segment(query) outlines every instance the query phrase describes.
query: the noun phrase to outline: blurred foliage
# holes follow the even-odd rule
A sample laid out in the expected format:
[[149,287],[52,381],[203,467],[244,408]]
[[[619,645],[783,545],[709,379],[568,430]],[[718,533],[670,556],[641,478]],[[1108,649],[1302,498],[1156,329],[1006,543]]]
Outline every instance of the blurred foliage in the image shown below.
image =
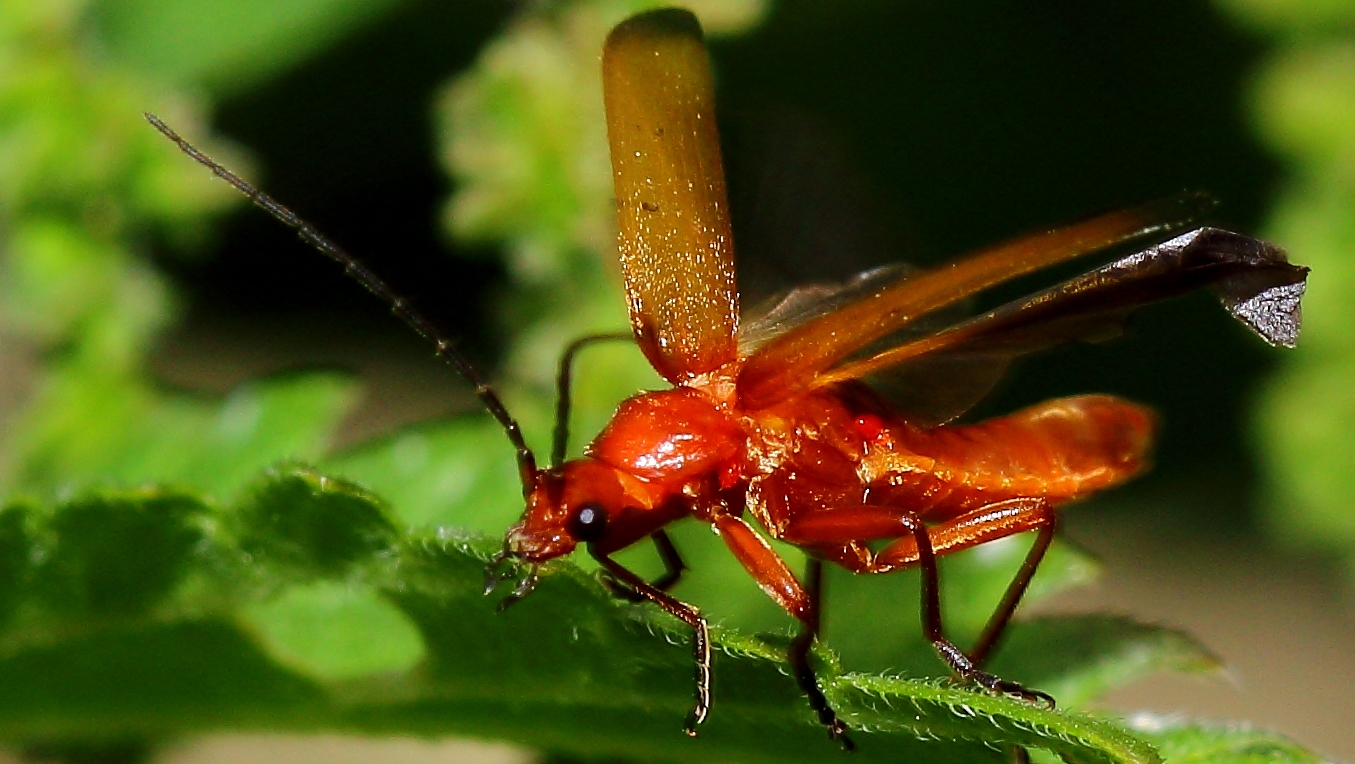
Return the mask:
[[1322,759],[1271,733],[1241,724],[1235,725],[1201,724],[1185,722],[1179,719],[1145,714],[1137,714],[1129,720],[1130,728],[1157,744],[1165,760],[1179,764],[1263,764],[1276,761],[1322,761]]
[[166,405],[143,376],[149,340],[171,319],[175,307],[162,279],[144,260],[145,249],[156,239],[184,246],[201,237],[208,215],[236,201],[147,132],[136,115],[149,106],[190,128],[202,122],[198,109],[183,96],[102,64],[82,48],[84,2],[46,2],[9,2],[0,7],[0,50],[5,58],[0,76],[0,193],[3,197],[4,259],[0,266],[0,331],[8,343],[23,343],[47,355],[26,410],[6,427],[0,453],[0,485],[9,490],[51,490],[74,479],[92,483],[116,477],[108,467],[119,459],[125,440],[174,429],[184,406]]
[[1257,437],[1272,493],[1268,523],[1274,534],[1292,543],[1343,555],[1355,576],[1355,512],[1351,512],[1351,475],[1355,473],[1355,389],[1355,225],[1355,3],[1348,0],[1300,4],[1261,0],[1228,0],[1221,4],[1250,26],[1277,38],[1277,49],[1257,77],[1254,92],[1254,119],[1261,136],[1287,161],[1289,172],[1268,225],[1269,236],[1290,250],[1292,260],[1311,266],[1314,273],[1305,302],[1305,321],[1300,348],[1263,390],[1257,414]]
[[93,9],[102,38],[108,46],[108,55],[123,66],[154,79],[207,87],[216,97],[228,96],[257,84],[319,52],[357,28],[376,19],[396,5],[396,0],[197,0],[187,3],[177,0],[104,0]]
[[[238,201],[140,121],[147,107],[233,167],[249,169],[239,153],[211,138],[193,92],[227,95],[249,89],[394,6],[392,0],[307,0],[291,3],[1,0],[0,19],[0,339],[40,358],[24,407],[0,437],[0,610],[0,740],[60,759],[148,750],[146,741],[226,729],[483,736],[580,756],[667,760],[815,761],[832,751],[786,672],[782,635],[789,624],[710,535],[692,524],[675,532],[695,571],[679,592],[718,618],[715,714],[694,743],[678,731],[693,694],[686,631],[664,615],[613,601],[582,563],[550,565],[537,595],[503,615],[481,594],[483,561],[521,505],[511,457],[493,421],[475,414],[408,429],[340,454],[329,443],[358,393],[350,377],[325,373],[289,374],[249,383],[220,400],[164,391],[146,373],[149,350],[177,313],[173,298],[147,253],[190,253],[204,238],[213,216]],[[625,327],[624,305],[611,267],[610,184],[596,68],[601,41],[609,26],[652,1],[583,0],[528,5],[438,99],[442,161],[458,184],[444,216],[451,237],[503,246],[511,284],[502,319],[513,339],[505,371],[515,412],[543,446],[556,359],[563,344],[579,334]],[[1248,731],[1134,722],[1133,729],[1067,709],[1052,712],[951,684],[916,624],[915,574],[854,582],[828,616],[841,657],[820,652],[826,692],[855,729],[866,760],[1000,761],[1015,744],[1077,761],[1157,762],[1156,744],[1170,760],[1314,760],[1284,740]],[[1052,690],[1073,708],[1154,670],[1215,671],[1217,660],[1184,634],[1104,616],[1035,619],[1016,625],[994,665],[1006,676]],[[1024,553],[1026,539],[1011,539],[944,560],[945,613],[961,642],[976,634]],[[574,430],[598,430],[617,399],[658,381],[631,346],[589,350],[581,368]],[[1073,548],[1060,544],[1033,583],[1030,600],[1091,580],[1096,566]],[[758,0],[694,2],[713,36],[747,30],[765,10]],[[646,549],[623,558],[642,572],[655,566]]]

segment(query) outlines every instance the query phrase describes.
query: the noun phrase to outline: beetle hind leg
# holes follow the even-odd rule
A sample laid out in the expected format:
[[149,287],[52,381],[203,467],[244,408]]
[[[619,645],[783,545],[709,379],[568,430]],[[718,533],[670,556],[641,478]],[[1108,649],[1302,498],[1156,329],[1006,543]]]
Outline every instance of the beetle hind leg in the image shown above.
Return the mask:
[[[1038,531],[1034,542],[974,645],[964,653],[952,653],[933,640],[943,658],[958,674],[977,683],[992,692],[1012,695],[1029,702],[1053,708],[1056,702],[1049,694],[1029,689],[981,670],[982,666],[1004,632],[1053,540],[1057,525],[1057,516],[1052,506],[1045,499],[1013,499],[986,506],[930,529],[925,533],[902,538],[882,550],[873,562],[878,566],[887,569],[914,563],[921,565],[924,582],[924,598],[928,592],[927,579],[932,579],[931,594],[939,599],[934,568],[936,554],[968,548],[996,538],[1031,530]],[[939,604],[935,615],[939,634]],[[931,637],[931,626],[924,626]]]
[[[856,573],[884,573],[914,565],[920,567],[922,583],[921,612],[924,635],[955,674],[992,692],[1015,696],[1027,702],[1053,708],[1053,697],[981,670],[981,666],[1007,626],[1053,538],[1056,522],[1052,506],[1044,499],[1012,499],[987,506],[928,529],[915,514],[895,507],[863,506],[842,508],[795,519],[782,535],[786,541],[818,549],[818,554]],[[971,547],[991,540],[1029,530],[1038,530],[1036,541],[972,649],[966,653],[943,634],[936,555]],[[890,537],[898,539],[875,555],[862,541]]]
[[1030,704],[1041,706],[1047,710],[1053,710],[1056,706],[1056,701],[1052,696],[1041,691],[1028,688],[1018,683],[1005,680],[986,672],[975,670],[973,674],[968,678],[993,693],[1014,696]]

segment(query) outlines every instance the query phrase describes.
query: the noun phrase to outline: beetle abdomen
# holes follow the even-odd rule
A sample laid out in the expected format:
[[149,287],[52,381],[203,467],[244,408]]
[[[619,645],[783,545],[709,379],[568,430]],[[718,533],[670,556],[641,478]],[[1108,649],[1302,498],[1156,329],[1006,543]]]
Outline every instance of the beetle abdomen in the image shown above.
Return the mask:
[[1052,400],[1008,415],[971,425],[918,430],[906,426],[889,428],[890,448],[878,449],[863,461],[863,474],[881,489],[873,493],[889,497],[890,503],[917,503],[919,510],[948,508],[960,511],[995,500],[1018,497],[1043,497],[1057,503],[1120,483],[1144,470],[1155,427],[1154,415],[1148,409],[1111,396],[1091,395]]

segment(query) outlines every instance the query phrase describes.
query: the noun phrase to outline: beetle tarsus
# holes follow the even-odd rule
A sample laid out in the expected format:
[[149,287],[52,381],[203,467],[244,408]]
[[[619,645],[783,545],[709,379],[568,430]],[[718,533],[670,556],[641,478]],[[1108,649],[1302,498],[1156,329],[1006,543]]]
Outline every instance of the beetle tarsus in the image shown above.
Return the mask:
[[536,565],[530,565],[526,574],[512,591],[499,602],[496,609],[501,612],[526,597],[534,591],[538,581],[538,570]]
[[1043,708],[1047,710],[1054,710],[1056,706],[1056,700],[1048,694],[1041,691],[1029,689],[1018,683],[1004,680],[994,675],[980,671],[976,671],[965,678],[975,682],[991,692],[1015,697],[1023,701]]
[[849,729],[832,708],[819,687],[814,672],[807,666],[795,665],[797,679],[820,723],[825,729],[830,740],[838,741],[842,746],[844,751],[851,752],[857,747],[848,734]]
[[795,670],[797,680],[803,692],[807,695],[811,708],[826,731],[829,739],[838,741],[846,752],[855,750],[855,744],[848,735],[848,728],[832,708],[819,686],[815,674],[804,659],[797,656],[800,651],[793,645],[791,655],[792,666]]
[[1055,709],[1056,703],[1053,697],[1041,691],[1029,689],[1018,683],[1003,679],[993,674],[979,670],[970,657],[943,637],[933,642],[938,652],[960,679],[979,685],[991,693],[1015,697],[1025,702],[1051,710]]
[[485,582],[483,592],[485,596],[489,595],[511,576],[511,567],[508,563],[511,553],[506,541],[503,549],[490,558],[485,569]]

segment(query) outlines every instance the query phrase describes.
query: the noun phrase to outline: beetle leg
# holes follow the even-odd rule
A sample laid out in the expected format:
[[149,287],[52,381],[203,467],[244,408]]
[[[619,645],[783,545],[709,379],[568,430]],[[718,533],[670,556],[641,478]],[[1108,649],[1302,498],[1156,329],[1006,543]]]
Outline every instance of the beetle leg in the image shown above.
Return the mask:
[[832,709],[822,691],[808,659],[809,651],[819,632],[822,567],[820,560],[810,558],[805,588],[799,583],[785,562],[761,535],[742,519],[721,513],[712,519],[713,526],[737,559],[765,592],[784,609],[802,623],[802,628],[789,649],[788,656],[800,688],[808,697],[811,707],[831,738],[839,741],[847,751],[856,747],[847,735],[847,728]]
[[855,750],[855,743],[846,735],[847,727],[837,716],[824,695],[809,660],[809,652],[821,629],[822,560],[811,556],[807,561],[806,584],[809,601],[808,620],[803,622],[801,630],[792,643],[788,653],[788,657],[802,691],[808,696],[811,707],[827,730],[830,739],[838,739],[846,751]]
[[711,654],[707,622],[695,607],[679,600],[647,582],[642,578],[609,557],[590,548],[590,554],[612,575],[641,596],[657,605],[692,628],[694,632],[693,647],[696,670],[696,703],[683,728],[689,736],[696,736],[696,726],[706,720],[711,704]]
[[[981,634],[969,651],[969,655],[976,665],[982,665],[998,641],[1018,606],[1053,539],[1057,524],[1056,516],[1049,504],[1043,503],[1042,508],[1048,517],[1047,522],[1039,526],[1036,538],[1020,568],[1009,585],[999,605],[990,617]],[[1053,699],[1045,696],[1052,708]]]
[[[1001,501],[978,509],[929,529],[934,550],[937,554],[965,549],[995,539],[1031,530],[1037,530],[1037,536],[1026,557],[980,635],[967,654],[976,666],[981,665],[992,651],[1026,591],[1053,539],[1057,525],[1057,514],[1047,500],[1038,498]],[[911,538],[904,537],[885,548],[875,558],[876,564],[891,568],[910,564],[918,559],[917,549]],[[1041,700],[1053,703],[1046,695]]]
[[666,532],[661,529],[654,532],[651,537],[654,542],[659,555],[665,567],[665,573],[652,584],[657,588],[666,592],[680,581],[683,574],[688,568],[675,546]]
[[[913,513],[889,507],[861,506],[816,512],[796,518],[783,531],[782,538],[796,544],[829,543],[848,544],[852,541],[905,535],[912,540],[921,574],[921,617],[924,634],[947,664],[958,674],[968,679],[980,679],[978,669],[962,651],[944,636],[939,597],[939,576],[931,538],[924,523]],[[879,565],[873,560],[857,572],[886,572],[893,569],[887,565]],[[846,554],[834,555],[835,561],[851,563]]]
[[[675,546],[664,530],[660,529],[654,532],[651,536],[665,569],[665,573],[649,585],[665,593],[678,583],[687,567]],[[645,601],[645,596],[628,587],[611,574],[605,572],[601,577],[602,582],[614,596],[633,602]]]
[[[784,529],[780,538],[795,544],[820,549],[830,559],[855,572],[884,573],[916,563],[922,571],[922,621],[925,636],[955,673],[992,691],[1016,695],[1028,701],[1054,706],[1052,697],[981,671],[979,667],[1010,619],[1051,541],[1055,524],[1052,507],[1043,499],[1016,499],[987,506],[929,530],[915,514],[895,507],[865,506],[838,508],[806,514],[792,520]],[[976,645],[977,658],[963,652],[943,634],[936,554],[967,548],[990,540],[1037,528],[1042,531]],[[858,542],[891,537],[900,537],[877,555],[871,555]]]

